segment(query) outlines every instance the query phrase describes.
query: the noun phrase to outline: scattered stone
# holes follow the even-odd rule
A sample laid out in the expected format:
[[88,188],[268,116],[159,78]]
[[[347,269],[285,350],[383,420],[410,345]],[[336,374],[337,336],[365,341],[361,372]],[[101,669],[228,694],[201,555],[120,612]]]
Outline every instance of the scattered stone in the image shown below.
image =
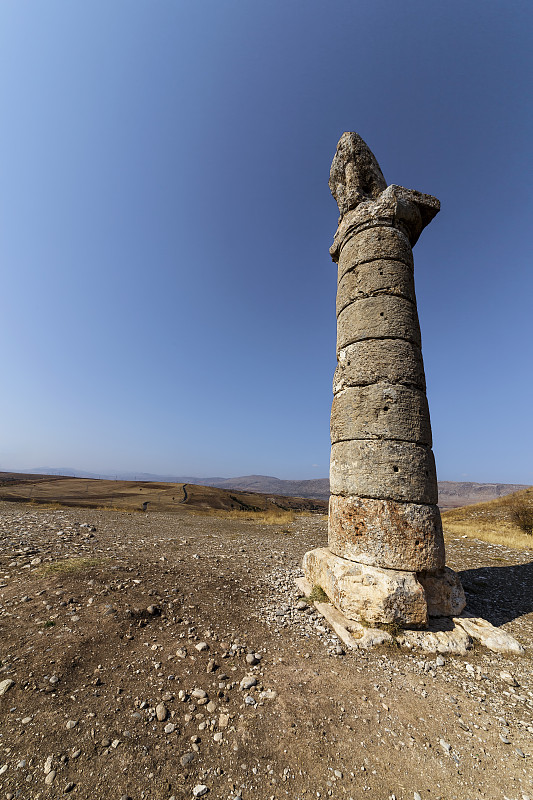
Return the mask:
[[253,676],[244,676],[240,683],[240,690],[247,690],[257,685],[257,679]]
[[76,727],[78,723],[78,721],[76,720],[69,720],[66,725],[67,730],[70,730]]
[[208,643],[204,642],[199,642],[199,643],[195,645],[195,649],[199,652],[203,652],[209,649]]
[[183,767],[187,766],[189,764],[195,759],[196,755],[194,752],[189,752],[185,754],[180,758],[180,762]]
[[198,784],[193,788],[192,793],[195,798],[200,797],[208,793],[209,790],[207,786],[202,784]]
[[45,780],[45,784],[50,786],[53,782],[56,776],[56,771],[52,769],[46,774]]
[[177,726],[173,723],[168,723],[164,728],[164,732],[167,734],[169,734],[175,731],[176,727]]
[[156,706],[156,714],[158,721],[163,721],[167,718],[168,714],[168,711],[166,707],[163,703],[161,703]]
[[6,695],[4,694],[15,685],[15,681],[11,679],[8,678],[0,682],[0,696]]
[[519,685],[514,676],[510,672],[506,671],[500,671],[500,676],[501,680],[511,686],[516,687]]

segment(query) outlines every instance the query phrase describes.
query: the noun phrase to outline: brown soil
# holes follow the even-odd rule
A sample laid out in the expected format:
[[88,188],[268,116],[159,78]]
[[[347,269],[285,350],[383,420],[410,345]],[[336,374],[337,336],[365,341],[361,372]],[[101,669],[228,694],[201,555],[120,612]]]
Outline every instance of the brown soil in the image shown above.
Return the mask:
[[[439,667],[435,657],[389,649],[342,654],[341,644],[312,609],[297,611],[298,595],[293,585],[304,551],[326,544],[326,520],[317,516],[300,516],[288,527],[191,513],[183,507],[174,513],[132,513],[92,509],[54,509],[19,503],[0,503],[0,681],[15,681],[0,699],[0,797],[31,799],[63,797],[162,800],[192,798],[195,786],[206,785],[208,798],[252,800],[326,798],[389,800],[427,799],[532,798],[533,694],[531,639],[533,632],[533,554],[459,537],[448,542],[448,564],[462,573],[470,609],[509,631],[528,648],[525,656],[498,656],[479,647],[463,658],[447,656]],[[239,687],[244,676],[253,676],[258,683],[246,690]],[[155,708],[164,703],[168,718],[158,721]],[[511,672],[517,685],[502,677],[501,671]],[[195,688],[205,691],[208,698],[194,697]]]

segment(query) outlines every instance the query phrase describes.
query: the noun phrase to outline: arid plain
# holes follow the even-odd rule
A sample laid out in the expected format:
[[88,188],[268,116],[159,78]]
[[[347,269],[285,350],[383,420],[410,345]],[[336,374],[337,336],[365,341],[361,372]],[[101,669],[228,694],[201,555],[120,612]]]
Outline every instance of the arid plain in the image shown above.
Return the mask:
[[[503,538],[508,526],[503,512],[472,506],[461,520],[453,510],[446,538],[448,564],[460,573],[471,611],[512,633],[526,648],[525,655],[499,655],[476,646],[464,656],[430,655],[391,647],[347,652],[311,605],[300,597],[294,585],[304,551],[326,544],[327,522],[322,509],[279,500],[236,499],[233,512],[213,499],[194,505],[195,488],[189,487],[188,501],[158,508],[153,485],[145,514],[116,499],[73,506],[25,501],[0,503],[1,560],[0,565],[0,789],[4,798],[119,798],[166,800],[199,796],[264,800],[287,798],[418,799],[533,798],[533,662],[530,645],[533,631],[533,539],[482,541],[488,514],[501,520]],[[166,486],[167,497],[185,498]],[[477,538],[474,525],[484,519]]]

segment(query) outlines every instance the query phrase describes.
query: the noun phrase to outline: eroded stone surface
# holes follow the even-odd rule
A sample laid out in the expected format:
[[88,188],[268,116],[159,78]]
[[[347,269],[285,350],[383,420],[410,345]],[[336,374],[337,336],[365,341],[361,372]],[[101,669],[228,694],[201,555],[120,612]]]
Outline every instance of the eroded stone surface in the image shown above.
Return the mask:
[[425,391],[425,379],[421,354],[419,346],[406,340],[388,338],[383,340],[366,340],[354,343],[338,351],[338,363],[333,382],[333,390],[335,394],[349,386],[362,386],[385,381],[394,384],[403,384],[416,387]]
[[524,647],[512,636],[502,629],[494,627],[491,623],[484,619],[466,613],[461,616],[454,618],[454,622],[462,627],[472,638],[477,640],[483,645],[494,652],[501,653],[524,653]]
[[403,297],[415,303],[414,277],[412,268],[399,261],[381,259],[360,265],[345,274],[338,284],[336,306],[338,315],[341,310],[352,302],[372,295],[384,293]]
[[416,305],[405,298],[389,295],[376,295],[353,302],[340,312],[337,322],[337,349],[341,350],[354,342],[366,339],[388,339],[392,338],[403,339],[412,342],[420,347],[421,341],[420,330]]
[[334,159],[331,167],[329,184],[331,191],[337,202],[341,218],[349,210],[357,207],[360,202],[369,198],[377,198],[387,185],[378,163],[376,159],[362,138],[356,132],[345,132],[339,141]]
[[392,569],[418,572],[423,569],[438,569],[444,565],[444,546],[440,514],[438,506],[396,502],[391,500],[373,499],[331,495],[330,500],[328,534],[329,549],[338,556],[364,564]]
[[412,443],[386,440],[353,440],[333,443],[331,450],[330,485],[332,494],[380,499],[389,499],[408,502],[433,505],[437,503],[438,495],[434,458],[430,448]]
[[466,605],[466,601],[464,591],[458,576],[454,571],[446,566],[435,572],[421,572],[416,576],[425,589],[428,608],[429,617],[454,617],[461,613]]
[[397,636],[397,641],[401,646],[412,649],[435,653],[464,655],[473,648],[473,641],[471,637],[462,627],[447,619],[445,624],[430,622],[428,630],[422,631],[406,630]]
[[380,382],[369,386],[348,388],[334,396],[331,414],[331,439],[332,443],[354,439],[391,439],[412,442],[431,446],[432,441],[428,407],[425,392],[412,387]]
[[370,624],[395,623],[403,627],[424,627],[427,622],[427,609],[424,590],[412,572],[395,570],[390,570],[359,564],[332,554],[328,548],[319,548],[305,553],[303,567],[306,579],[313,585],[320,586],[338,609],[350,619],[366,622]]
[[364,263],[374,263],[380,259],[393,259],[404,263],[412,269],[414,265],[412,250],[408,238],[404,233],[393,228],[378,226],[366,229],[346,239],[343,243],[338,264],[338,281],[340,282],[345,273]]

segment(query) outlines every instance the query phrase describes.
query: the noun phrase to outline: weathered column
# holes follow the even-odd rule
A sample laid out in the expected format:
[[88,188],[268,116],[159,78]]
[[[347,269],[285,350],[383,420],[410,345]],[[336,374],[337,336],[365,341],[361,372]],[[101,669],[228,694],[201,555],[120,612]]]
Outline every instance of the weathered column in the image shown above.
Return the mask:
[[309,582],[320,585],[345,615],[372,623],[395,622],[405,626],[424,627],[429,615],[457,615],[464,606],[464,594],[455,573],[444,568],[445,553],[437,493],[437,480],[433,453],[414,285],[412,248],[422,231],[438,212],[441,204],[435,197],[386,183],[375,157],[357,133],[345,133],[340,139],[332,165],[329,185],[340,210],[339,226],[329,253],[338,265],[337,318],[337,363],[331,419],[331,451],[329,527],[329,548],[312,551],[304,557],[304,569]]

